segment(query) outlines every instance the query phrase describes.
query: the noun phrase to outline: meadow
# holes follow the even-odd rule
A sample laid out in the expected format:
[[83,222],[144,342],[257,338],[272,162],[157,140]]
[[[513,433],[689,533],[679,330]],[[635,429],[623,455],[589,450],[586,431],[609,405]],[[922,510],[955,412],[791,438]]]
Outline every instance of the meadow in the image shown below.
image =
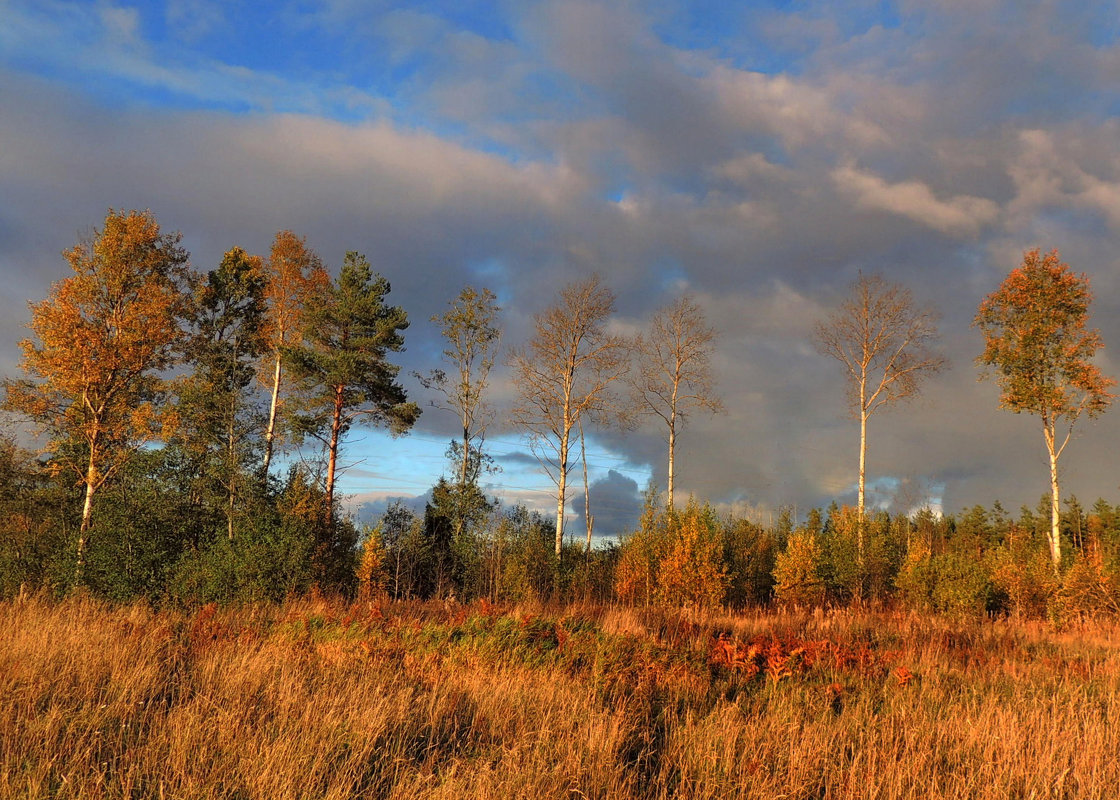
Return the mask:
[[342,601],[313,597],[272,605],[155,610],[146,604],[112,605],[80,595],[59,601],[28,595],[0,603],[0,798],[754,798],[1116,798],[1120,785],[1120,627],[1100,621],[1054,627],[1042,621],[959,620],[872,609],[724,613],[586,605],[555,606]]

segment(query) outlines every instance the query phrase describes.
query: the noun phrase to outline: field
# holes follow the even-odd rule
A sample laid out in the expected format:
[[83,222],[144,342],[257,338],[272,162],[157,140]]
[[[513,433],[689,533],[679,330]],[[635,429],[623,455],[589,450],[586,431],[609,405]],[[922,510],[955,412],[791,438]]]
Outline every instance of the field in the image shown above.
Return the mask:
[[311,598],[278,606],[153,611],[145,605],[113,606],[80,597],[58,603],[27,597],[0,604],[0,796],[15,798],[877,798],[1116,798],[1120,786],[1120,628],[1099,624],[1055,631],[1043,623],[957,622],[882,611],[751,612],[744,615],[696,614],[615,607],[493,607],[488,605],[348,603]]

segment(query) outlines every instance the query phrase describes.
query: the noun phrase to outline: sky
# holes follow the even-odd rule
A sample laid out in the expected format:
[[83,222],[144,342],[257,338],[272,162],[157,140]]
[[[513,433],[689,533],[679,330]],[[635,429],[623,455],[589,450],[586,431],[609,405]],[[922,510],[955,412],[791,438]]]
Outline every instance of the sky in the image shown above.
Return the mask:
[[[999,410],[997,385],[977,382],[981,335],[970,326],[978,304],[1032,248],[1054,249],[1092,284],[1093,320],[1106,344],[1096,361],[1109,376],[1120,370],[1120,3],[1089,1],[795,2],[457,1],[401,3],[370,0],[91,2],[0,0],[0,374],[16,376],[29,300],[41,300],[69,270],[60,254],[102,223],[108,209],[150,209],[166,231],[181,231],[195,270],[211,270],[233,245],[264,254],[277,230],[292,229],[336,271],[347,250],[361,251],[392,284],[390,299],[410,313],[400,381],[422,406],[432,399],[409,373],[441,366],[439,330],[430,322],[466,284],[491,288],[500,298],[505,348],[525,343],[535,314],[554,302],[561,286],[597,272],[618,296],[612,331],[639,331],[654,310],[688,292],[719,332],[713,360],[725,414],[692,417],[678,440],[677,491],[763,521],[777,509],[855,502],[858,429],[846,410],[842,367],[814,349],[811,331],[841,301],[861,271],[901,284],[940,315],[941,348],[951,363],[912,403],[876,413],[869,425],[868,474],[873,503],[900,511],[928,504],[952,513],[975,504],[1035,505],[1048,488],[1046,453],[1038,419]],[[452,415],[428,407],[411,435],[396,440],[374,431],[354,431],[343,488],[354,507],[423,494],[447,468],[442,454],[456,426]],[[634,431],[594,430],[591,436],[592,509],[599,532],[612,536],[633,526],[645,484],[665,485],[665,442],[653,422]],[[1079,426],[1061,462],[1064,489],[1084,501],[1120,499],[1120,408]],[[548,511],[550,487],[519,432],[502,424],[513,395],[507,368],[496,369],[490,398],[499,413],[488,440],[503,472],[487,477],[491,495]],[[568,505],[579,534],[582,487]]]

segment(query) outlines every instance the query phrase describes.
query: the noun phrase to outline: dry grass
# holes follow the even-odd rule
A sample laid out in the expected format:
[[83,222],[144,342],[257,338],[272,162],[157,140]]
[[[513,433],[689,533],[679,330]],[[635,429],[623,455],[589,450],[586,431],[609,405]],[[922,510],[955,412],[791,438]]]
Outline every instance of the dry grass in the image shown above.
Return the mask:
[[194,614],[105,605],[83,598],[56,604],[34,598],[0,604],[0,796],[26,798],[678,798],[1116,798],[1120,791],[1120,641],[1116,627],[1098,626],[1057,633],[1040,624],[961,623],[871,612],[722,616],[581,607],[551,609],[295,602],[280,608],[203,609]]

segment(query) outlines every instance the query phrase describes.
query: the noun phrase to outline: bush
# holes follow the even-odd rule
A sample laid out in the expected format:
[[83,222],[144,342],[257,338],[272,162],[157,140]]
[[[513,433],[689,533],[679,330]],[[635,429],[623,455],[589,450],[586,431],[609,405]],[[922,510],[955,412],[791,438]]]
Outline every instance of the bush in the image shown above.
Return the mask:
[[1120,577],[1112,566],[1105,563],[1099,551],[1094,548],[1088,553],[1079,554],[1070,568],[1062,578],[1061,585],[1054,597],[1055,610],[1061,617],[1104,614],[1113,615],[1120,614]]
[[1018,617],[1046,617],[1051,602],[1060,586],[1048,553],[1040,549],[1031,550],[1024,547],[1001,546],[988,552],[984,561],[992,584],[994,605],[997,609]]
[[774,571],[774,593],[780,603],[794,605],[818,605],[825,600],[825,584],[820,574],[821,562],[820,547],[815,536],[807,531],[798,531],[790,535],[786,550],[777,556]]
[[728,573],[727,602],[733,606],[739,607],[749,604],[766,604],[772,598],[774,581],[773,574],[777,549],[776,538],[774,534],[745,519],[733,519],[723,526],[724,558]]
[[928,549],[924,544],[914,543],[895,579],[895,585],[898,591],[900,600],[908,607],[920,611],[930,610],[933,605],[933,592],[936,582],[936,575]]
[[719,606],[723,602],[728,583],[727,571],[723,563],[723,545],[718,524],[710,507],[701,508],[691,501],[685,511],[678,513],[671,510],[668,515],[670,534],[668,548],[658,567],[656,600],[660,605],[705,608]]
[[967,553],[950,552],[935,556],[931,561],[935,580],[931,595],[932,604],[935,610],[951,616],[977,616],[986,613],[993,593],[988,577],[981,564]]

